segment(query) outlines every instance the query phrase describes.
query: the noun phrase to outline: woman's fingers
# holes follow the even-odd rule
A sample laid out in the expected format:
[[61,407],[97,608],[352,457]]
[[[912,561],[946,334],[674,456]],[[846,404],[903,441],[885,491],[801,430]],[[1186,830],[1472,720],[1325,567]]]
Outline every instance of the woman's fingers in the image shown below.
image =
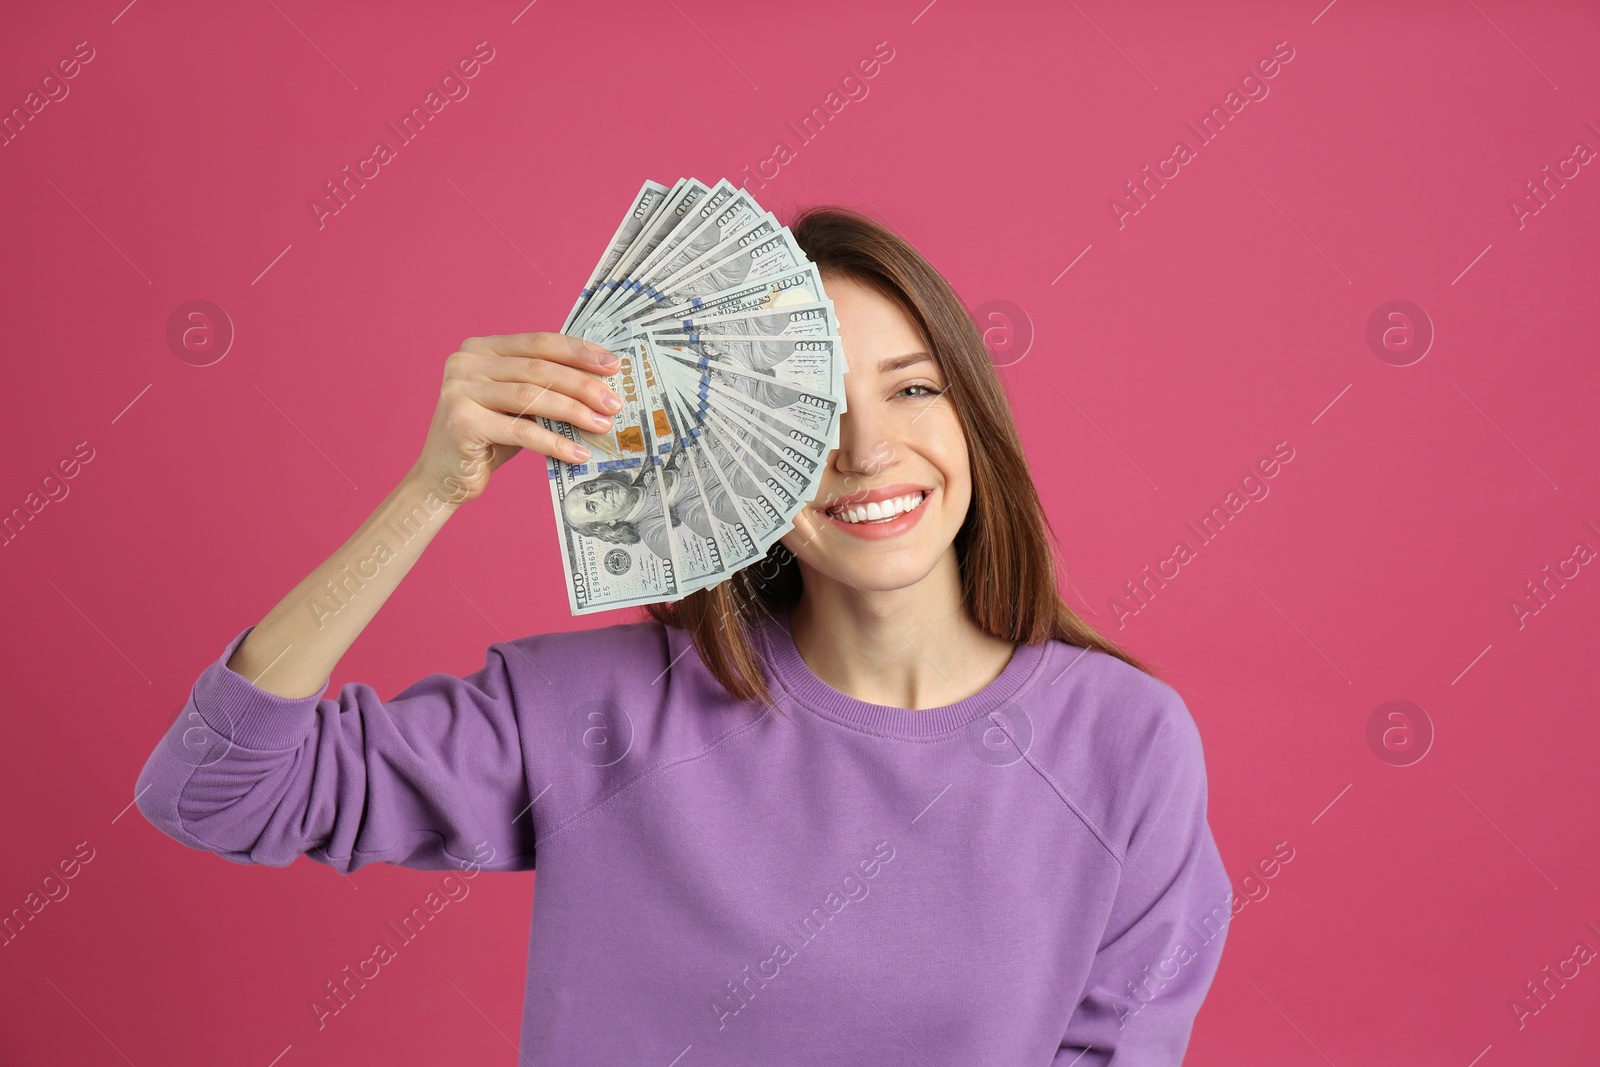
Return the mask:
[[538,416],[569,423],[576,427],[599,432],[611,429],[613,421],[611,417],[596,410],[584,401],[551,385],[474,378],[466,383],[467,395],[481,405],[492,410],[520,417]]
[[537,332],[469,338],[461,344],[464,351],[479,351],[506,356],[532,357],[559,363],[594,373],[610,374],[619,367],[616,355],[601,347],[569,335],[542,331]]
[[526,449],[572,463],[580,463],[588,458],[587,451],[580,451],[581,446],[561,435],[545,428],[532,418],[507,414],[481,406],[474,421],[483,438],[493,443]]
[[604,377],[592,371],[577,369],[537,358],[521,359],[514,357],[496,356],[493,363],[485,368],[489,379],[512,382],[522,382],[550,388],[578,400],[600,414],[611,415],[621,410],[622,400],[607,385]]
[[601,432],[612,428],[612,417],[623,405],[603,379],[621,369],[616,354],[571,335],[542,331],[467,338],[446,363],[446,404],[453,404],[456,424],[481,440],[515,448],[524,448],[573,463],[583,463],[588,457],[582,446],[540,425],[539,417],[567,423],[582,430]]
[[610,427],[609,415],[621,410],[621,402],[602,380],[621,369],[616,355],[576,337],[550,332],[469,337],[446,359],[440,397],[413,474],[445,488],[454,500],[471,500],[484,491],[491,472],[522,448],[577,464],[589,456],[581,445],[539,423],[539,416],[596,432]]
[[[480,349],[464,348],[455,358],[453,368],[447,363],[447,376],[473,381],[484,381],[523,384],[536,388],[525,391],[524,403],[532,402],[541,390],[549,390],[576,399],[599,415],[612,415],[621,409],[621,401],[600,376],[608,372],[594,370],[594,365],[586,363],[577,368],[540,357],[512,356]],[[576,421],[567,415],[552,415],[565,421]],[[620,364],[613,362],[610,373],[614,373]],[[520,407],[509,409],[514,413],[523,413]]]

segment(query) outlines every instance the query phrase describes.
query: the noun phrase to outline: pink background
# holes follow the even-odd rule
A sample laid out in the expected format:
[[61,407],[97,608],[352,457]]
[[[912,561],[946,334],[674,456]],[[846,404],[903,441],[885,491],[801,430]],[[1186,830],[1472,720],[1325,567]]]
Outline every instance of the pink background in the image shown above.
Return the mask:
[[[904,232],[983,315],[1068,567],[1074,607],[1163,670],[1201,724],[1211,781],[1211,821],[1244,907],[1193,1035],[1189,1064],[1540,1065],[1596,1062],[1600,974],[1587,965],[1519,1029],[1510,1001],[1582,942],[1600,949],[1594,653],[1600,616],[1600,566],[1561,562],[1600,545],[1593,315],[1600,167],[1585,165],[1521,224],[1508,203],[1581,142],[1600,150],[1600,14],[1582,3],[1050,3],[582,4],[211,4],[113,0],[13,11],[0,38],[0,105],[9,111],[81,40],[95,55],[0,153],[9,342],[0,509],[19,507],[80,441],[94,456],[0,551],[8,698],[0,911],[18,906],[83,841],[95,856],[0,956],[0,1060],[8,1064],[514,1063],[533,875],[488,877],[320,1033],[308,1001],[438,882],[439,873],[371,867],[348,879],[306,859],[283,869],[237,867],[164,838],[131,809],[133,780],[202,668],[348,535],[406,471],[421,445],[447,355],[469,334],[557,328],[641,180],[738,178],[784,139],[797,154],[755,195],[774,212],[819,199],[861,207]],[[430,670],[475,670],[490,641],[631,618],[568,614],[541,463],[522,456],[449,526],[334,675],[393,693]],[[307,204],[481,40],[495,50],[470,87],[320,230]],[[1119,228],[1109,204],[1283,40],[1295,55],[1219,135]],[[1178,540],[1280,441],[1294,458],[1121,627],[1112,601]],[[168,317],[194,298],[219,304],[237,335],[221,361],[194,367],[168,347]],[[1367,345],[1368,317],[1395,298],[1419,305],[1437,334],[1423,359],[1396,367]],[[809,145],[789,129],[883,40],[894,55]],[[1373,712],[1397,698],[1420,706],[1436,737],[1421,761],[1367,739]],[[1520,620],[1510,604],[1548,564],[1571,578]],[[1244,881],[1282,840],[1295,854],[1271,879]]]

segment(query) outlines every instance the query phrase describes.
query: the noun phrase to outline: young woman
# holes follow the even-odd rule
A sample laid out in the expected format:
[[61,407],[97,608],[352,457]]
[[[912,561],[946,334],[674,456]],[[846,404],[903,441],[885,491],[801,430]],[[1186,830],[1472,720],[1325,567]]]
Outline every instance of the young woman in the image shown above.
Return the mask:
[[[447,361],[440,401],[417,464],[352,538],[207,667],[135,785],[141,812],[167,835],[238,862],[283,866],[304,853],[345,873],[378,861],[430,870],[538,870],[520,1047],[528,1064],[1178,1065],[1220,957],[1233,896],[1206,818],[1206,780],[1200,735],[1179,694],[1081,621],[1059,596],[1051,538],[1003,392],[975,325],[946,281],[905,241],[853,211],[805,211],[791,226],[834,300],[847,357],[847,410],[818,494],[764,561],[633,622],[494,643],[469,677],[433,673],[386,701],[360,682],[321,697],[336,664],[451,514],[484,491],[491,472],[522,448],[578,460],[530,414],[603,429],[617,405],[602,380],[615,358],[575,338],[540,333],[468,339]],[[383,942],[310,1010],[333,1015],[399,948]]]

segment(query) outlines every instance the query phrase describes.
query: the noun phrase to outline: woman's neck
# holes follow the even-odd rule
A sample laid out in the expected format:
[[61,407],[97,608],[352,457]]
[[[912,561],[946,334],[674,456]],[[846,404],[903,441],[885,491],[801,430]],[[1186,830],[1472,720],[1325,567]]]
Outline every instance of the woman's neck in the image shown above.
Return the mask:
[[802,565],[803,592],[789,619],[796,649],[815,675],[837,691],[862,701],[917,711],[955,703],[983,689],[1003,671],[1015,647],[1011,642],[986,634],[966,613],[962,599],[958,564],[953,547],[926,577],[912,586],[886,591],[864,590],[834,581]]

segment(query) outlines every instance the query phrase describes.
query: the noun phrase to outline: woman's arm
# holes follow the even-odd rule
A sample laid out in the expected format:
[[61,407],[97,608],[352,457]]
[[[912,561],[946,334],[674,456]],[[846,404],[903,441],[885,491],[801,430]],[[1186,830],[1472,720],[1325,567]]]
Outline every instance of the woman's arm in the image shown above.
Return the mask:
[[459,493],[433,488],[414,469],[399,483],[343,545],[295,587],[254,627],[228,660],[227,666],[266,692],[290,699],[319,695],[325,688],[334,667],[397,587],[459,504]]
[[250,630],[236,636],[198,677],[184,706],[143,766],[135,785],[137,808],[156,829],[189,847],[209,851],[237,863],[284,867],[304,854],[348,874],[374,861],[429,870],[464,869],[469,862],[491,870],[525,870],[534,868],[535,840],[529,769],[540,754],[529,750],[521,716],[550,704],[548,677],[560,669],[546,659],[544,635],[491,644],[481,668],[465,676],[431,673],[387,700],[363,682],[345,682],[332,697],[286,698],[261,690],[225,665]]
[[374,861],[438,870],[471,862],[497,869],[529,869],[533,864],[531,802],[519,710],[544,699],[549,681],[536,666],[545,638],[493,644],[481,669],[465,677],[432,673],[387,701],[363,683],[346,683],[334,697],[319,697],[334,667],[457,506],[483,492],[490,472],[521,448],[565,448],[569,443],[526,417],[528,411],[569,422],[597,424],[587,405],[602,406],[611,393],[598,376],[606,361],[587,362],[584,343],[552,333],[469,339],[447,362],[441,397],[421,458],[359,529],[255,626],[240,632],[200,675],[178,715],[147,760],[135,785],[138,808],[155,827],[191,847],[213,851],[237,862],[284,866],[303,853],[348,872]]
[[592,428],[607,427],[621,403],[596,375],[617,370],[615,355],[565,334],[535,333],[467,339],[447,361],[440,399],[420,457],[398,486],[335,553],[290,591],[251,631],[227,664],[266,692],[292,699],[321,693],[336,665],[459,505],[481,494],[491,472],[524,447],[573,462],[582,461],[566,440],[540,427],[531,416],[542,416]]
[[1162,728],[1142,758],[1144,770],[1135,795],[1141,808],[1121,863],[1120,887],[1086,984],[1053,1063],[1061,1067],[1177,1067],[1182,1063],[1194,1022],[1218,968],[1232,912],[1233,891],[1207,819],[1208,788],[1201,737],[1195,722],[1176,692],[1170,693]]

